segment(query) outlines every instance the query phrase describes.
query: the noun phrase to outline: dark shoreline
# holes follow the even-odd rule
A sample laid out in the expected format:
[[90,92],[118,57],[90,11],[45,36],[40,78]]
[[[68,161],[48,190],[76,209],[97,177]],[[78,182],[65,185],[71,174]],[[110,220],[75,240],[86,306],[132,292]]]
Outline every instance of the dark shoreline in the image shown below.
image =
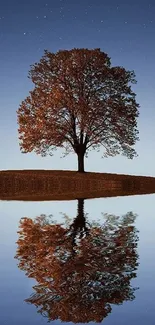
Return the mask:
[[6,170],[4,171],[0,171],[0,200],[44,201],[53,200],[75,200],[79,198],[84,198],[86,199],[93,198],[119,196],[132,195],[137,195],[155,193],[155,177],[147,176],[130,175],[120,174],[102,173],[90,172],[80,173],[76,171],[62,170]]

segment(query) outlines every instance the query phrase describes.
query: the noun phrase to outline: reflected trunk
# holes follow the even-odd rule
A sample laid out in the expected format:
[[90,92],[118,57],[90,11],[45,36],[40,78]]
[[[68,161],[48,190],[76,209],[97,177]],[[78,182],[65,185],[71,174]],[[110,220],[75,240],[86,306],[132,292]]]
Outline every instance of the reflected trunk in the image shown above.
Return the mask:
[[87,224],[86,219],[84,213],[84,199],[78,199],[77,216],[74,220],[70,227],[70,234],[72,238],[72,242],[73,246],[76,246],[76,237],[78,236],[80,240],[81,239],[86,235],[86,236],[89,235],[89,227],[87,227]]

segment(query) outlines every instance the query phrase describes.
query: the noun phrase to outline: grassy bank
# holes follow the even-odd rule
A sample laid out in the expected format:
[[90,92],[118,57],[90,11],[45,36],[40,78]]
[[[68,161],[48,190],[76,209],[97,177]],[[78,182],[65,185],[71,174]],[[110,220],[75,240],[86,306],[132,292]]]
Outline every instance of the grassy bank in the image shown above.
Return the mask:
[[68,200],[80,198],[106,197],[109,196],[134,195],[139,194],[155,193],[155,178],[153,177],[120,174],[100,173],[91,172],[79,173],[75,171],[57,170],[8,170],[4,171],[0,171],[0,199],[9,200],[26,200],[30,201],[33,200],[37,201],[42,200]]

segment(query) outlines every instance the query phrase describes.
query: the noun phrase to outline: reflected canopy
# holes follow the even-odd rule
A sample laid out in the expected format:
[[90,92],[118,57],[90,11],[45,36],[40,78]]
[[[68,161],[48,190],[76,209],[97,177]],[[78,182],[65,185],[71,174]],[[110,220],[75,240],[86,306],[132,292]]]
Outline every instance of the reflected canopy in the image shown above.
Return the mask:
[[20,222],[18,244],[16,256],[18,260],[18,267],[25,272],[28,277],[35,279],[37,283],[33,287],[33,294],[28,298],[25,301],[36,306],[39,312],[50,321],[59,319],[63,322],[86,323],[93,321],[100,322],[112,311],[112,304],[118,305],[135,298],[134,291],[137,289],[131,286],[131,279],[135,278],[138,265],[137,245],[138,239],[137,231],[134,225],[136,216],[131,211],[122,217],[104,214],[104,222],[88,222],[88,217],[84,212],[84,198],[78,200],[77,217],[72,221],[68,216],[64,215],[64,223],[60,224],[56,223],[51,216],[41,215],[33,220],[30,218],[22,218]]

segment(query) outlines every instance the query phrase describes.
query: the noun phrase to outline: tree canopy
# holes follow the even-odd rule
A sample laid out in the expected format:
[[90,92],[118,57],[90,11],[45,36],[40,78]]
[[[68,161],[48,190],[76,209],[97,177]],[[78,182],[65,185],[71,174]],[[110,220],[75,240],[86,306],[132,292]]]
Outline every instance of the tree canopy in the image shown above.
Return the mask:
[[138,139],[137,120],[139,113],[138,109],[139,105],[136,101],[136,94],[131,90],[131,85],[136,83],[134,71],[128,71],[124,68],[119,66],[111,67],[111,61],[107,54],[98,49],[75,49],[69,50],[61,50],[55,53],[52,53],[46,50],[39,62],[32,65],[29,73],[29,77],[32,81],[34,85],[34,89],[29,92],[29,96],[22,102],[17,112],[18,118],[20,147],[21,151],[25,153],[33,151],[44,156],[48,154],[53,155],[53,150],[59,148],[63,148],[66,154],[73,152],[77,154],[78,160],[78,171],[84,172],[84,155],[87,157],[89,149],[97,149],[104,148],[103,157],[114,156],[118,154],[124,155],[131,159],[136,156],[136,152],[133,147]]

